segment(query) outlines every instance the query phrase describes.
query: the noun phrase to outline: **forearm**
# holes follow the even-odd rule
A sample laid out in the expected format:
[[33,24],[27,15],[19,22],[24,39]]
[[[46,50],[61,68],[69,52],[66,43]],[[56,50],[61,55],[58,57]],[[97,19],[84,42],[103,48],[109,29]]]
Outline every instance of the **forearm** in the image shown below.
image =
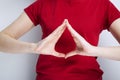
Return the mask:
[[115,46],[113,47],[98,47],[96,48],[96,52],[98,57],[102,57],[114,60],[120,60],[120,46]]
[[5,34],[1,34],[0,32],[0,51],[3,52],[16,53],[33,53],[35,48],[36,48],[36,44],[34,43],[30,43],[17,40]]

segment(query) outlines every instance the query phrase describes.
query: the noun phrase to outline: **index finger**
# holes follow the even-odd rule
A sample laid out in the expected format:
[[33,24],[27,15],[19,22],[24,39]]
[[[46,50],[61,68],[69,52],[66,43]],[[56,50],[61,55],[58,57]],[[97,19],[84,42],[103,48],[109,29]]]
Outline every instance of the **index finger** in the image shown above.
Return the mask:
[[64,31],[66,27],[66,23],[65,25],[66,21],[65,19],[64,22],[59,26],[57,26],[59,27],[55,29],[47,38],[48,40],[52,40],[53,41],[56,43]]
[[[87,41],[81,35],[72,28],[72,26],[69,24],[68,19],[66,23],[67,27],[73,37],[76,44],[77,43],[77,46],[78,44],[80,45],[79,43],[81,43],[82,45],[84,44],[88,44]],[[82,44],[82,43],[84,43]]]

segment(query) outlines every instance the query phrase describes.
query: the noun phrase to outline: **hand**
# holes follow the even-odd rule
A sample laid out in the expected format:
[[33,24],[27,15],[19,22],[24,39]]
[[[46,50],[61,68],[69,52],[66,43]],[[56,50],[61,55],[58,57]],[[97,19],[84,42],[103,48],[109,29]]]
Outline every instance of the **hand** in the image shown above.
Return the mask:
[[91,56],[96,56],[95,53],[95,46],[93,46],[86,41],[81,35],[78,35],[80,34],[76,32],[69,23],[67,19],[66,23],[67,27],[71,34],[76,44],[76,49],[73,51],[72,51],[65,56],[65,58],[72,57],[70,56],[78,55]]
[[50,55],[58,57],[64,57],[66,56],[62,53],[56,52],[55,49],[55,45],[57,42],[59,38],[60,38],[66,27],[66,20],[64,20],[64,22],[56,29],[47,37],[39,42],[38,45],[37,50],[36,48],[35,52],[38,53],[46,55]]

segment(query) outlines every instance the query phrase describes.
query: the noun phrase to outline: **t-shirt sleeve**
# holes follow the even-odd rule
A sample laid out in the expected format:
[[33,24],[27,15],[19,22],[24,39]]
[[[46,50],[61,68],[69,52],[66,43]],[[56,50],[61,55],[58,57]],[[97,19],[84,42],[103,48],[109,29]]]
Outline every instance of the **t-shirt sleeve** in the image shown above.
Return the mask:
[[24,11],[31,20],[35,26],[39,24],[40,16],[39,14],[41,5],[40,4],[40,0],[38,0],[34,2],[30,5],[24,9]]
[[109,30],[110,25],[117,19],[120,18],[120,11],[112,4],[114,3],[112,3],[108,0],[107,11],[106,17],[107,15],[106,24],[107,22],[106,26],[107,27],[105,28]]

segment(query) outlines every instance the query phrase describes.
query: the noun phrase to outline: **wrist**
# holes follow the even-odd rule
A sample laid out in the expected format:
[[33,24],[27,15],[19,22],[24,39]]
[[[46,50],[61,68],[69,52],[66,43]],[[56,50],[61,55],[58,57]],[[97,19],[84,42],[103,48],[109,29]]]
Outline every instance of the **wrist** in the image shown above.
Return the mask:
[[92,46],[91,52],[93,55],[94,56],[99,57],[100,55],[100,47]]
[[100,54],[104,52],[103,51],[102,47],[95,47],[95,53],[97,57],[101,57],[102,55]]
[[30,53],[35,53],[36,47],[37,49],[37,44],[35,43],[30,43],[28,51]]

